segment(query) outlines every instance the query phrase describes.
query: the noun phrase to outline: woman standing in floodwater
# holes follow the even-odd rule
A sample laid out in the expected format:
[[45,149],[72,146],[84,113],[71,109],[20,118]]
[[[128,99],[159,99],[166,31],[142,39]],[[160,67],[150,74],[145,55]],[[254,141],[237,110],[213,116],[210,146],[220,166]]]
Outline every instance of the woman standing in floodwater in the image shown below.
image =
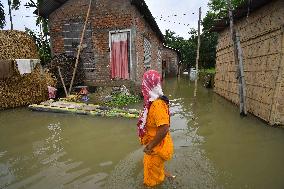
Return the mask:
[[173,152],[173,143],[169,131],[170,124],[169,101],[167,97],[163,93],[161,86],[161,78],[158,72],[153,70],[149,70],[143,75],[142,88],[142,93],[144,97],[144,110],[140,117],[137,125],[138,127],[138,134],[142,145],[145,145],[144,152],[144,184],[147,186],[155,186],[163,182],[166,176],[171,176],[165,172],[164,167],[164,163],[172,158]]

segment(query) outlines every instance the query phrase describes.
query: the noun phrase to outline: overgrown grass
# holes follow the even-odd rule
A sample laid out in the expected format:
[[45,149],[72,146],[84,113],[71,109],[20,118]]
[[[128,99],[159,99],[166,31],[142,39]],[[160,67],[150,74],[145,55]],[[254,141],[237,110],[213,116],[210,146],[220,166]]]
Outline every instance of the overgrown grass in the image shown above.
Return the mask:
[[201,74],[202,73],[209,74],[215,74],[216,73],[215,68],[211,68],[207,69],[200,69]]
[[113,107],[119,107],[128,106],[126,105],[137,103],[141,101],[141,98],[140,97],[135,95],[130,95],[118,94],[112,97],[114,98],[110,101],[105,103],[105,105]]

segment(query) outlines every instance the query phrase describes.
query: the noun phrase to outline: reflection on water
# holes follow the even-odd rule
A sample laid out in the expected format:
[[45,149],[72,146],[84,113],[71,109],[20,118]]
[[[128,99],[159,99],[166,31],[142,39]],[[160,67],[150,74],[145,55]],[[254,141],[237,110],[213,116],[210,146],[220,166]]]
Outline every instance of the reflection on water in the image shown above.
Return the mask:
[[135,134],[135,120],[94,118],[59,114],[50,114],[31,112],[24,109],[1,112],[0,117],[1,121],[0,126],[0,188],[100,188],[104,187],[105,181],[115,164],[127,154],[139,147]]
[[[120,119],[94,118],[84,116],[31,112],[25,109],[19,109],[0,112],[0,188],[16,189],[24,188],[41,189],[74,188],[86,189],[93,188],[144,188],[142,183],[143,177],[142,161],[143,153],[136,136],[136,120]],[[284,141],[284,130],[280,129],[267,127],[264,123],[252,116],[244,118],[239,117],[237,107],[226,101],[209,90],[199,87],[197,91],[197,98],[193,97],[194,85],[184,79],[168,79],[164,85],[165,92],[171,100],[171,133],[175,146],[175,154],[173,160],[167,163],[167,169],[178,177],[174,180],[167,181],[157,188],[280,188],[284,188],[284,153],[283,149]]]

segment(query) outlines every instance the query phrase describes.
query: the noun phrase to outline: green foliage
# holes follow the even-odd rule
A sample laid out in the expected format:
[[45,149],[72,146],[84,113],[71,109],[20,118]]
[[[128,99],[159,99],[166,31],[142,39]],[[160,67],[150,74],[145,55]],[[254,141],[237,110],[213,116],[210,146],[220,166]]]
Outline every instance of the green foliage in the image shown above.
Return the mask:
[[[42,28],[43,36],[49,36],[48,19],[45,18],[39,15],[38,16],[36,21],[36,25]],[[24,5],[27,8],[33,8],[37,10],[38,10],[38,7],[40,7],[43,1],[41,0],[37,0],[37,2],[33,1],[35,0],[30,0],[29,2]]]
[[10,5],[12,10],[18,10],[21,4],[21,1],[19,0],[9,0],[7,1],[8,5]]
[[[202,21],[203,29],[203,33],[201,37],[201,48],[200,57],[201,67],[204,68],[210,68],[215,67],[216,59],[216,48],[218,41],[218,34],[209,30],[214,26],[215,22],[216,24],[216,19],[223,19],[227,17],[228,13],[228,9],[227,0],[210,0],[208,4],[208,5],[210,9],[206,14],[205,18]],[[231,0],[232,6],[233,9],[238,7],[246,1],[244,0]]]
[[200,56],[200,67],[203,68],[211,68],[215,67],[216,59],[216,48],[218,41],[218,37],[217,33],[204,33],[201,35],[201,39]]
[[36,2],[32,0],[31,0],[25,4],[25,7],[30,8],[37,8],[38,7]]
[[[201,69],[211,68],[215,67],[216,59],[216,48],[218,40],[218,36],[217,33],[211,32],[210,29],[214,26],[216,19],[221,19],[227,17],[228,11],[227,0],[209,0],[208,7],[209,5],[209,10],[206,15],[202,21],[203,29],[201,36],[200,56],[199,63]],[[165,37],[166,45],[178,49],[181,53],[182,57],[182,61],[183,67],[195,67],[196,62],[197,40],[198,36],[197,35],[197,31],[194,29],[190,29],[189,32],[190,36],[189,39],[185,39],[176,35],[174,32],[167,30]],[[232,0],[232,5],[234,9],[239,6],[245,2],[245,0]]]
[[[174,32],[167,30],[166,31],[165,39],[166,43],[166,45],[179,50],[181,53],[182,63],[184,68],[195,67],[196,62],[197,46],[197,39],[198,41],[197,31],[194,29],[189,30],[190,38],[186,40],[187,39],[181,38],[183,37],[176,36]],[[217,43],[217,34],[212,34],[208,32],[204,32],[201,36],[200,57],[200,67],[203,68],[210,68],[215,66],[216,47]]]
[[[186,40],[182,37],[176,35],[175,32],[168,30],[166,30],[165,41],[165,43],[166,45],[179,50],[181,53],[181,59],[183,64],[189,65],[193,65],[194,61],[194,56],[196,56],[196,52],[195,52],[190,49],[196,49],[197,39],[193,36],[196,36],[196,32],[193,28],[191,31],[192,38],[190,39],[192,40]],[[196,41],[196,44],[195,42]]]
[[131,95],[117,94],[116,96],[115,94],[110,102],[106,102],[105,105],[115,107],[121,107],[126,106],[130,104],[136,103],[140,101],[140,97],[135,95]]
[[201,69],[200,72],[207,74],[215,74],[216,72],[215,68],[211,68],[209,69]]
[[[11,3],[12,6],[10,7],[14,10],[19,10],[20,4],[21,4],[20,0],[12,0],[12,4]],[[11,1],[11,0],[7,0],[10,1]]]
[[1,1],[0,3],[0,29],[3,29],[6,23],[5,18],[4,6],[3,5]]
[[[208,4],[209,8],[210,8],[209,12],[216,14],[217,18],[223,18],[227,17],[228,13],[228,11],[227,0],[210,0]],[[231,0],[232,8],[234,9],[244,3],[247,0]]]
[[[13,29],[12,12],[12,10],[18,10],[20,6],[21,3],[20,0],[9,0],[7,1],[8,5],[9,13],[11,25],[11,29]],[[6,19],[5,15],[6,15],[4,11],[4,7],[1,1],[0,4],[0,29],[3,29],[6,24],[5,18]]]
[[47,37],[42,37],[42,35],[35,32],[27,28],[26,29],[26,33],[31,36],[34,40],[37,46],[38,52],[40,56],[41,64],[44,65],[50,62],[51,58],[52,58],[51,55],[50,41],[49,40]]
[[[51,50],[49,36],[48,20],[45,18],[38,15],[36,22],[36,25],[41,28],[41,30],[38,34],[31,30],[26,28],[26,32],[33,38],[36,43],[40,57],[42,65],[49,63],[52,57],[51,54]],[[38,7],[40,7],[43,1],[41,0],[33,1],[35,0],[30,0],[29,2],[24,5],[27,8],[33,8],[38,10]]]

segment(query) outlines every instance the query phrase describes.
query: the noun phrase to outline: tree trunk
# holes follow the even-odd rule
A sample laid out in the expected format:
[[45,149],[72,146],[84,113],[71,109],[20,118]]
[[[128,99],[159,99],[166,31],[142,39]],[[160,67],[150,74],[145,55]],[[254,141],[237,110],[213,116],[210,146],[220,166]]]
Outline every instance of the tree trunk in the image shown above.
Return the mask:
[[8,0],[9,12],[10,20],[11,26],[11,30],[13,30],[13,26],[12,13],[11,2],[12,4],[11,0]]

